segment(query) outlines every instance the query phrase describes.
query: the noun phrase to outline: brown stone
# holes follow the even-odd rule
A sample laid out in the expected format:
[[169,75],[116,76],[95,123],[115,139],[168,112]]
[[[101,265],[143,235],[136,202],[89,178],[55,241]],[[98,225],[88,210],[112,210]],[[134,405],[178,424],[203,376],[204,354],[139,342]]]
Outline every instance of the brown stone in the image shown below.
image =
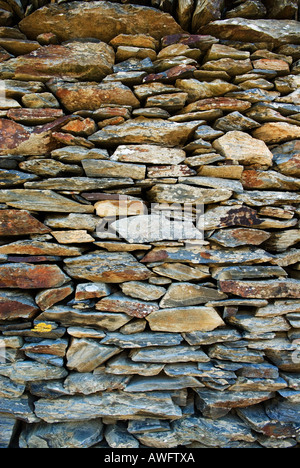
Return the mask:
[[0,320],[32,319],[36,315],[39,310],[38,306],[33,299],[31,295],[23,292],[11,290],[0,290]]
[[43,289],[59,287],[70,280],[61,270],[57,265],[40,265],[12,263],[8,264],[0,265],[0,288],[9,288],[32,289]]
[[59,288],[47,289],[38,293],[35,299],[36,302],[40,309],[44,311],[48,309],[57,303],[60,302],[70,295],[71,295],[74,290],[74,288],[70,285],[66,285]]
[[221,18],[221,12],[224,7],[224,0],[205,0],[196,2],[196,8],[195,8],[192,20],[192,32],[198,32],[199,28],[204,25],[208,24],[212,21],[217,20]]
[[75,78],[79,80],[102,80],[107,74],[111,73],[114,62],[114,52],[112,48],[103,42],[91,43],[73,42],[65,45],[51,45],[42,47],[27,55],[23,55],[5,62],[0,65],[0,76],[5,79],[35,80],[45,82],[54,77],[59,77],[63,75],[66,78]]
[[8,111],[7,116],[10,119],[14,120],[14,121],[28,126],[35,125],[42,125],[53,121],[63,116],[63,111],[59,109],[12,109]]
[[50,242],[46,242],[35,240],[21,240],[12,243],[0,246],[1,253],[13,254],[24,255],[43,255],[66,256],[68,257],[80,255],[83,251],[82,249],[75,247],[68,247],[54,243]]
[[163,331],[177,333],[199,331],[210,331],[220,326],[224,326],[224,322],[214,308],[210,307],[181,307],[177,308],[163,309],[153,312],[147,317],[151,330],[156,331]]
[[236,226],[251,227],[257,227],[264,223],[262,219],[258,217],[256,210],[246,206],[242,205],[236,205],[232,206],[227,207],[221,206],[207,210],[204,217],[204,229],[206,230],[223,228]]
[[30,39],[35,39],[40,33],[55,33],[61,42],[71,39],[91,37],[99,39],[107,43],[119,34],[149,34],[156,39],[163,37],[166,33],[175,34],[183,32],[181,28],[170,15],[151,8],[137,5],[123,5],[107,2],[100,2],[93,1],[83,5],[78,2],[67,5],[62,4],[58,5],[50,5],[43,9],[38,10],[21,21],[20,26],[21,31]]
[[241,181],[243,185],[244,189],[248,190],[257,189],[268,189],[291,190],[299,190],[300,186],[300,183],[299,179],[286,176],[274,171],[266,171],[244,170],[242,176]]
[[78,279],[86,279],[91,281],[109,283],[120,283],[133,280],[145,280],[149,278],[152,273],[146,267],[138,262],[133,255],[126,253],[113,253],[100,251],[97,253],[81,256],[74,259],[70,258],[65,260],[66,267],[65,268],[66,272],[72,277]]
[[39,221],[31,215],[28,211],[20,210],[0,210],[0,236],[17,236],[29,234],[46,234],[52,230],[46,226]]
[[122,294],[118,293],[102,299],[96,304],[95,308],[100,311],[121,312],[131,316],[140,318],[144,318],[155,311],[159,309],[158,303],[148,302],[128,297]]
[[257,164],[271,166],[272,164],[273,155],[264,142],[262,142],[253,138],[247,133],[238,131],[231,131],[213,142],[213,147],[228,159],[242,163],[246,165]]
[[274,46],[277,46],[288,43],[296,44],[300,43],[299,35],[300,27],[298,21],[286,20],[253,19],[255,20],[240,18],[233,18],[219,21],[215,21],[199,29],[201,34],[210,34],[220,39],[225,39],[235,41],[248,42],[250,37],[252,42],[260,42],[273,43]]
[[73,83],[60,80],[52,80],[49,84],[50,89],[65,108],[70,112],[78,111],[83,109],[95,111],[104,105],[107,106],[111,105],[139,107],[139,101],[128,87],[118,82],[107,83],[83,82],[79,82]]
[[187,78],[191,76],[196,69],[196,67],[192,65],[188,64],[182,64],[171,67],[165,71],[160,72],[147,75],[143,80],[143,83],[150,83],[158,81],[167,82],[174,81],[180,78]]
[[247,298],[260,298],[264,299],[277,298],[298,298],[300,293],[300,281],[288,279],[279,280],[263,281],[232,281],[230,280],[220,281],[220,290],[224,292]]
[[32,127],[26,127],[13,121],[5,119],[0,119],[0,155],[14,154],[31,155],[43,155],[48,154],[59,146],[51,138],[51,134],[59,129],[70,120],[75,117],[70,116],[64,116],[44,125],[31,128]]
[[261,230],[245,228],[237,228],[235,229],[221,230],[214,234],[210,239],[216,242],[216,243],[225,247],[234,247],[250,245],[260,245],[264,242],[270,238],[271,234],[265,231]]
[[266,58],[261,58],[263,59],[255,60],[253,61],[253,65],[255,69],[269,70],[273,70],[277,72],[279,75],[282,74],[289,74],[290,70],[289,66],[287,62],[283,60],[270,59]]
[[36,211],[38,210],[48,212],[60,212],[83,213],[94,213],[94,207],[90,205],[84,205],[62,196],[50,190],[44,190],[16,189],[14,190],[0,190],[0,199],[1,203],[5,203],[10,206],[17,208]]
[[221,97],[216,97],[214,98],[203,99],[190,104],[182,109],[180,113],[188,113],[208,110],[219,109],[225,111],[238,111],[242,112],[245,111],[251,107],[250,103],[246,101],[231,98]]
[[190,138],[195,130],[202,122],[197,121],[182,123],[178,123],[167,121],[160,119],[150,119],[139,117],[138,118],[128,121],[121,125],[117,126],[109,126],[89,137],[89,141],[100,144],[104,146],[131,145],[145,144],[150,145],[165,145],[168,147],[183,147],[189,137]]
[[253,136],[258,139],[263,140],[265,143],[270,144],[282,143],[300,138],[300,127],[298,126],[283,122],[273,122],[271,123],[267,123],[263,125],[259,128],[253,131]]

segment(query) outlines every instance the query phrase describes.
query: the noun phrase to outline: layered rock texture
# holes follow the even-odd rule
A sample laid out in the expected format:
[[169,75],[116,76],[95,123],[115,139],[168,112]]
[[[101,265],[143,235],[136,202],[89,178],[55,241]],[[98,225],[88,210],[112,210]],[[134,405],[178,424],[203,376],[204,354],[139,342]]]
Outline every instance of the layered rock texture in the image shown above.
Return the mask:
[[155,0],[134,5],[102,1],[53,3],[12,0],[0,4],[0,429],[0,447],[27,448],[175,448],[299,448],[300,437],[300,27],[297,1]]

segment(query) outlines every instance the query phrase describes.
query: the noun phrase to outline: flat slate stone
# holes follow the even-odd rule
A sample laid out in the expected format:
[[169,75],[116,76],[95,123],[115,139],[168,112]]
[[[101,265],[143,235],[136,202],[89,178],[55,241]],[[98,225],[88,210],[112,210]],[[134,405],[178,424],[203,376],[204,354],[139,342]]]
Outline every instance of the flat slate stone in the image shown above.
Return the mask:
[[171,333],[154,333],[148,332],[146,333],[135,333],[131,335],[125,335],[121,333],[107,333],[105,338],[101,340],[102,344],[118,346],[118,347],[126,349],[133,348],[142,348],[152,346],[172,346],[179,345],[183,340],[181,334]]
[[134,145],[141,144],[160,145],[164,144],[168,147],[183,147],[194,131],[201,123],[197,121],[183,123],[179,123],[158,119],[149,119],[140,117],[126,122],[116,127],[112,125],[105,128],[97,132],[88,139],[95,144],[101,144],[101,146],[108,147],[120,145]]
[[220,281],[220,290],[227,293],[231,293],[242,297],[267,299],[274,298],[293,298],[297,299],[299,296],[300,281],[293,279],[276,279],[278,280],[262,281],[250,281],[228,280]]
[[152,417],[162,419],[177,419],[181,417],[182,413],[179,407],[173,403],[172,399],[170,394],[162,392],[135,393],[132,395],[127,392],[105,392],[99,395],[64,397],[54,399],[40,399],[35,404],[35,412],[38,417],[49,423],[73,421],[84,421],[106,416],[112,417],[116,416],[119,420],[126,419],[135,419],[139,416],[146,417]]
[[143,318],[147,316],[160,308],[156,302],[150,302],[139,300],[132,298],[126,296],[120,293],[116,293],[100,300],[96,305],[96,310],[104,311],[117,312],[122,312],[134,317]]
[[110,331],[115,331],[130,321],[131,317],[126,314],[120,313],[103,312],[87,311],[82,311],[66,306],[55,306],[48,309],[38,316],[38,321],[54,321],[68,327],[79,326],[85,326],[100,329],[104,328]]
[[147,317],[151,330],[155,331],[176,332],[210,331],[225,324],[214,308],[210,307],[182,307],[163,309],[153,312]]
[[103,252],[99,251],[98,253],[91,254],[65,260],[65,271],[72,277],[78,279],[86,279],[91,281],[109,283],[120,283],[133,280],[144,280],[150,278],[151,272],[146,267],[138,262],[132,254],[126,253],[119,253]]

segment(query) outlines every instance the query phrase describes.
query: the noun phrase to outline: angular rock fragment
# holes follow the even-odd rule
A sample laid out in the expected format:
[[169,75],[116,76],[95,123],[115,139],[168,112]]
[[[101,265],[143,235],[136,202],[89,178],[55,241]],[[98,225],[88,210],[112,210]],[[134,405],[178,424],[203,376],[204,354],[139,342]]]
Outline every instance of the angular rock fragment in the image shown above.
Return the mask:
[[30,294],[19,292],[21,291],[5,290],[1,290],[0,295],[0,314],[1,320],[13,320],[21,318],[30,319],[35,316],[39,309],[37,305]]
[[198,388],[204,386],[199,380],[192,376],[188,376],[175,378],[171,378],[167,376],[159,377],[161,376],[156,376],[152,377],[134,377],[126,387],[124,391],[132,393],[147,391],[176,390],[189,387],[192,388]]
[[172,333],[154,333],[148,332],[146,333],[137,333],[130,335],[125,335],[121,333],[107,333],[106,337],[100,341],[104,344],[117,346],[121,348],[146,348],[150,346],[173,346],[181,344],[182,338],[180,334]]
[[0,247],[0,253],[24,255],[49,255],[71,257],[80,255],[83,251],[82,249],[74,247],[66,247],[62,245],[54,243],[37,241],[23,240],[25,241],[17,241],[10,244],[4,245]]
[[121,352],[122,351],[118,347],[101,345],[98,341],[87,338],[78,339],[73,337],[71,344],[68,349],[66,356],[67,360],[67,365],[68,369],[75,370],[78,372],[91,372],[111,357]]
[[126,283],[121,284],[121,288],[123,293],[127,296],[129,296],[146,301],[154,301],[160,299],[166,292],[164,287],[157,286],[144,282],[131,281]]
[[[92,421],[80,422],[70,422],[53,424],[39,423],[35,425],[28,425],[22,432],[20,436],[20,448],[33,448],[37,449],[46,448],[54,448],[58,449],[69,448],[89,448],[98,443],[103,439],[103,426],[100,418]],[[66,432],[68,435],[67,439],[65,436]]]
[[51,231],[49,228],[39,221],[27,211],[21,210],[0,210],[0,236],[17,236],[29,234],[45,234]]
[[191,186],[184,184],[171,185],[165,184],[161,184],[159,185],[155,185],[148,193],[150,200],[157,203],[201,203],[206,204],[215,203],[229,199],[233,192],[225,188],[215,189],[207,189]]
[[109,446],[113,448],[122,449],[128,449],[139,448],[139,443],[137,439],[133,436],[129,434],[126,428],[126,424],[122,425],[119,422],[118,424],[108,425],[105,431],[105,438]]
[[107,298],[104,298],[96,304],[96,310],[104,311],[117,312],[122,312],[134,317],[143,318],[155,311],[159,308],[157,303],[143,301],[127,297],[121,294],[116,293],[112,295]]
[[3,364],[0,365],[0,375],[8,377],[15,382],[23,384],[23,383],[32,382],[36,380],[53,380],[63,378],[67,376],[67,372],[65,369],[47,365],[42,364],[32,361],[21,361],[9,365]]
[[[224,156],[228,159],[240,162],[246,165],[257,164],[271,166],[273,157],[271,152],[265,144],[258,140],[251,138],[251,136],[243,132],[236,131],[232,132],[229,132],[225,135],[214,142],[213,146]],[[256,134],[254,135],[258,138]]]
[[164,297],[160,302],[160,308],[170,308],[183,307],[195,305],[204,304],[211,301],[216,301],[219,299],[226,299],[227,296],[212,288],[208,288],[200,285],[196,285],[192,283],[177,283],[171,285],[168,290]]
[[178,307],[174,308],[163,309],[153,312],[147,317],[151,330],[155,331],[176,332],[210,331],[225,324],[214,308],[210,307]]
[[294,140],[300,137],[300,129],[298,126],[283,122],[275,122],[271,123],[267,123],[263,125],[259,128],[253,131],[253,136],[258,139],[263,141],[267,144],[271,144],[282,143]]
[[109,126],[89,137],[89,140],[96,144],[99,143],[105,147],[115,145],[123,145],[127,144],[132,145],[142,144],[159,145],[165,144],[168,147],[183,147],[186,142],[192,135],[195,129],[201,124],[197,121],[182,123],[171,122],[160,119],[148,119],[141,117],[135,119],[124,123],[118,126]]
[[211,390],[201,390],[195,390],[199,397],[197,405],[205,417],[213,419],[217,419],[225,415],[233,408],[241,408],[254,405],[272,398],[273,394],[270,392],[232,392],[228,391],[222,392],[218,392]]
[[102,161],[89,159],[87,160],[83,160],[82,164],[87,177],[109,177],[124,178],[128,177],[134,179],[144,179],[146,175],[146,166],[142,165],[110,161]]
[[74,288],[70,285],[66,285],[59,288],[47,289],[38,293],[36,297],[35,296],[35,300],[37,304],[41,310],[45,310],[60,302],[70,295],[71,295],[74,290]]
[[269,261],[273,258],[272,255],[260,249],[253,249],[242,248],[235,251],[229,249],[219,250],[206,250],[202,249],[198,250],[177,248],[162,248],[156,247],[141,260],[144,263],[160,261],[167,262],[185,262],[191,264],[212,264],[210,265],[219,264],[240,264],[263,263]]
[[[135,375],[152,376],[157,375],[161,372],[165,365],[161,363],[137,362],[132,361],[128,356],[126,352],[123,352],[115,357],[109,360],[106,366],[106,371],[108,374],[123,375]],[[94,372],[97,373],[97,370]]]
[[237,247],[247,245],[260,245],[264,242],[270,238],[270,234],[266,231],[246,228],[237,228],[235,229],[227,229],[221,230],[215,233],[210,239],[221,245],[225,247]]

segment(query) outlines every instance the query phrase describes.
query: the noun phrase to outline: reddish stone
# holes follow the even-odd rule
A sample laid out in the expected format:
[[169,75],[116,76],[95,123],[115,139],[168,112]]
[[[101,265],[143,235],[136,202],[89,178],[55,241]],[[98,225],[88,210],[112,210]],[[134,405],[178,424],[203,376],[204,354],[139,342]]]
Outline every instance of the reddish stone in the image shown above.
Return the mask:
[[94,121],[95,120],[89,119],[91,118],[87,118],[85,119],[80,119],[72,121],[67,124],[63,127],[62,126],[62,131],[65,132],[70,133],[77,136],[89,136],[97,131],[97,127]]
[[212,98],[204,99],[194,102],[190,104],[183,109],[182,109],[181,113],[185,113],[218,109],[225,111],[229,111],[231,112],[238,111],[242,112],[245,111],[251,107],[251,103],[249,102],[232,98],[221,97]]
[[59,109],[53,109],[49,108],[43,109],[27,109],[21,108],[19,109],[10,109],[7,114],[8,118],[25,125],[32,125],[45,124],[53,121],[63,116],[63,111]]
[[0,236],[17,236],[29,234],[43,234],[47,233],[51,231],[51,229],[47,227],[35,218],[28,212],[23,210],[0,210]]
[[229,293],[246,298],[260,298],[264,299],[277,298],[299,298],[300,294],[300,281],[289,279],[262,281],[252,281],[226,280],[218,282],[221,292]]
[[61,301],[70,295],[74,290],[75,289],[71,285],[67,285],[59,288],[50,289],[43,291],[40,292],[36,297],[36,302],[40,309],[44,311],[51,307],[55,304]]
[[150,74],[146,76],[143,80],[143,83],[149,83],[159,81],[164,82],[173,81],[180,78],[186,78],[191,76],[192,74],[196,69],[197,68],[191,65],[179,65],[174,67],[173,67],[163,72],[155,74]]
[[59,146],[57,142],[51,138],[51,133],[58,130],[66,123],[75,118],[74,116],[63,116],[54,121],[41,126],[33,127],[34,128],[27,127],[8,119],[0,119],[0,155],[14,154],[31,155],[44,155],[49,153]]
[[13,264],[4,264],[0,266],[0,288],[38,289],[43,289],[59,287],[70,280],[57,265],[40,265],[12,263]]
[[36,304],[33,299],[29,294],[16,291],[4,291],[0,291],[0,320],[11,320],[23,318],[24,319],[30,319],[34,317],[39,310],[39,308]]
[[201,50],[206,50],[210,48],[214,44],[219,42],[219,40],[212,36],[208,35],[203,35],[193,34],[195,35],[187,34],[172,34],[174,35],[169,35],[162,38],[161,43],[163,48],[173,44],[181,43],[182,44],[187,45],[191,48],[198,48]]
[[125,122],[125,120],[124,118],[120,116],[115,116],[117,117],[111,117],[113,118],[106,119],[98,123],[98,127],[101,129],[107,126],[112,125],[119,125]]
[[62,144],[65,146],[80,146],[88,148],[94,148],[94,144],[92,142],[88,141],[84,138],[79,136],[75,136],[69,133],[56,132],[52,132],[52,139],[58,143]]

